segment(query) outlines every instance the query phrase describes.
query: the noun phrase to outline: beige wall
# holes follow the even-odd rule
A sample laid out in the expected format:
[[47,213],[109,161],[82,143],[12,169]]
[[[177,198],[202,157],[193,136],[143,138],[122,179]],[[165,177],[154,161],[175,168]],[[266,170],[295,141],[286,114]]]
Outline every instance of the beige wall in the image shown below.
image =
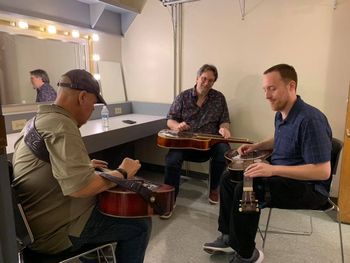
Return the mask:
[[120,62],[122,61],[121,50],[122,37],[120,36],[108,34],[101,32],[97,32],[100,38],[101,39],[97,42],[93,42],[93,47],[94,53],[98,53],[100,56],[100,60],[107,61]]
[[[204,63],[213,63],[219,68],[219,77],[214,87],[223,92],[228,101],[232,123],[233,136],[243,136],[254,140],[258,140],[271,136],[273,131],[273,113],[265,100],[261,87],[261,73],[267,68],[278,63],[288,63],[294,65],[299,75],[299,83],[298,92],[305,101],[319,108],[327,115],[335,137],[343,138],[350,73],[350,1],[338,1],[337,9],[333,11],[333,1],[325,0],[274,0],[270,1],[252,0],[246,1],[246,18],[242,21],[238,1],[226,0],[215,1],[211,0],[203,0],[183,5],[183,75],[182,90],[193,86],[196,70]],[[148,0],[141,15],[138,15],[122,41],[122,53],[126,78],[126,83],[129,99],[134,100],[158,102],[171,102],[173,98],[173,74],[172,29],[170,11],[157,0]],[[149,156],[150,146],[141,144],[137,146],[141,158],[147,161],[163,164],[163,157]]]

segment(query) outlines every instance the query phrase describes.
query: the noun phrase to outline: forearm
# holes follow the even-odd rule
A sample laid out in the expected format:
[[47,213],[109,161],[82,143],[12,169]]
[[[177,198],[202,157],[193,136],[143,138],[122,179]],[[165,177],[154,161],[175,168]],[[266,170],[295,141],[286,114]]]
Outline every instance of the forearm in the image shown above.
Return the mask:
[[[78,198],[82,198],[94,196],[101,192],[102,192],[111,188],[115,186],[116,184],[107,180],[103,178],[97,173],[95,173],[95,176],[93,176],[92,180],[83,188],[71,194],[70,195],[70,196]],[[123,178],[123,176],[117,172],[114,171],[110,173],[120,178]]]
[[292,166],[272,165],[272,176],[277,176],[289,178],[299,180],[325,180],[329,178],[331,170],[330,163],[329,161],[325,163],[315,164],[310,164],[294,166]]
[[255,151],[256,150],[272,150],[274,146],[274,138],[270,138],[270,139],[265,140],[254,144]]

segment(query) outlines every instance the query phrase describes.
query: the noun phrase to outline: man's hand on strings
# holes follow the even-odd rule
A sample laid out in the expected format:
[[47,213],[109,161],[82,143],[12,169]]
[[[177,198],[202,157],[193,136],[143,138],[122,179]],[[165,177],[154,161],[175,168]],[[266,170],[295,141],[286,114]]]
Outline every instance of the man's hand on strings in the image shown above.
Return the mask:
[[124,169],[127,173],[128,177],[128,179],[134,177],[138,170],[140,169],[141,165],[139,160],[134,160],[130,158],[126,157],[122,162],[119,167],[120,168]]
[[180,131],[185,131],[190,129],[190,127],[187,123],[183,121],[184,122],[179,123],[176,129],[177,131],[182,132]]
[[241,155],[245,155],[256,150],[257,150],[256,144],[242,144],[237,150],[238,154]]

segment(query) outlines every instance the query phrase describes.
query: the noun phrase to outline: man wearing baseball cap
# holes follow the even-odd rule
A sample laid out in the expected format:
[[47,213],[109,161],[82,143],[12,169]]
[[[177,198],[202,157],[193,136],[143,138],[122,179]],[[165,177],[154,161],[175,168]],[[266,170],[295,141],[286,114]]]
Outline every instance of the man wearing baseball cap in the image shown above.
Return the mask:
[[[63,74],[58,84],[59,88],[57,98],[53,105],[40,105],[36,117],[29,121],[15,145],[15,151],[13,156],[14,174],[14,185],[34,236],[34,242],[29,248],[34,251],[47,254],[70,254],[83,248],[117,241],[116,252],[117,262],[143,262],[146,248],[149,240],[151,229],[151,219],[139,219],[117,218],[104,215],[99,212],[96,207],[96,195],[116,185],[102,178],[95,172],[95,168],[106,168],[108,163],[98,160],[90,160],[79,130],[82,125],[87,122],[94,108],[95,103],[106,103],[100,94],[100,88],[98,83],[88,71],[75,69]],[[122,178],[125,174],[128,178],[133,177],[140,167],[139,161],[125,158],[118,169],[108,174]],[[37,135],[39,143],[31,141],[33,132]],[[44,152],[48,159],[42,158]],[[37,147],[41,143],[43,147]]]

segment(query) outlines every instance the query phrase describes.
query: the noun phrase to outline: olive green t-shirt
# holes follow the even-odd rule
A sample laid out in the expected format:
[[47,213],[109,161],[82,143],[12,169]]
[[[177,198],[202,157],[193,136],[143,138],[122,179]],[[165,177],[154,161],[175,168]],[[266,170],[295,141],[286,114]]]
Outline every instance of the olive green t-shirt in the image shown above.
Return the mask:
[[75,198],[68,196],[86,186],[95,175],[95,172],[82,139],[77,123],[67,110],[55,105],[40,105],[36,118],[35,125],[39,133],[43,137],[50,156],[50,164],[38,159],[25,144],[23,138],[23,130],[15,146],[15,151],[13,156],[14,174],[14,185],[24,210],[35,239],[31,249],[44,253],[57,253],[66,249],[72,245],[68,236],[79,236],[85,225],[91,213],[96,201],[94,197],[88,198]]

